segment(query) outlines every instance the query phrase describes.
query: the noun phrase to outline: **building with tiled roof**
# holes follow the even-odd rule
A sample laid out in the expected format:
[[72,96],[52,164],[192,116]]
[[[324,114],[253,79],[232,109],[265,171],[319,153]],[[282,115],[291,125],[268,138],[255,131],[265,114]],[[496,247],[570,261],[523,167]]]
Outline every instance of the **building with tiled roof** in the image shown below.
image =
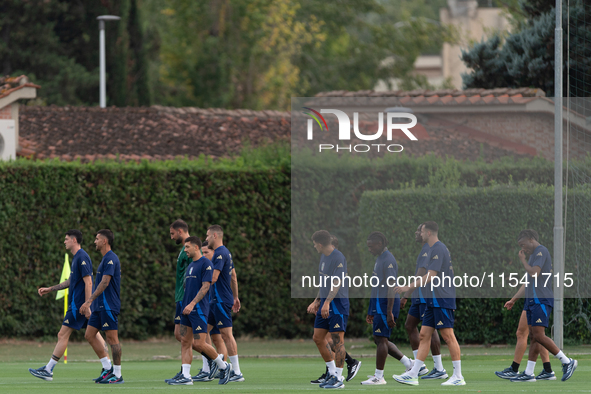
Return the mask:
[[[18,146],[19,138],[19,100],[36,98],[36,90],[41,87],[30,82],[26,76],[22,75],[17,77],[0,77],[0,159],[3,157],[11,157],[17,152],[22,149]],[[6,152],[4,151],[8,149],[7,143],[9,139],[13,139],[15,144],[9,148],[16,152]]]
[[[23,148],[21,155],[43,159],[48,158],[89,161],[100,159],[118,158],[124,160],[165,160],[177,157],[223,157],[239,152],[246,140],[253,146],[272,141],[291,140],[291,112],[162,107],[134,108],[51,107],[20,107],[20,143]],[[327,100],[350,100],[357,107],[361,103],[370,109],[382,108],[386,105],[410,108],[419,117],[419,144],[405,144],[405,152],[419,156],[431,153],[443,157],[447,155],[460,159],[491,161],[505,156],[524,157],[540,156],[553,160],[553,104],[540,89],[520,89],[409,91],[382,92],[368,91],[349,92],[341,91],[320,93],[313,99],[317,104]],[[588,134],[586,142],[576,143],[571,140],[571,154],[582,155],[591,150]],[[373,119],[364,119],[364,128],[369,129],[378,123]]]

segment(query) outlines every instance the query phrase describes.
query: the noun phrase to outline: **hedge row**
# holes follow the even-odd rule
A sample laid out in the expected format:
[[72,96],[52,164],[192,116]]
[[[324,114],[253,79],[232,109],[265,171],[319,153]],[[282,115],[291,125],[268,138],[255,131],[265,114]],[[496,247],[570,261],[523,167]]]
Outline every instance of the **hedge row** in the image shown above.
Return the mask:
[[101,257],[93,246],[94,235],[100,228],[111,228],[115,235],[114,249],[122,263],[122,310],[120,330],[122,337],[138,339],[170,333],[173,327],[175,270],[179,248],[169,237],[169,224],[181,217],[190,224],[190,233],[204,238],[208,225],[219,224],[225,228],[225,240],[234,257],[244,306],[236,321],[236,333],[256,336],[291,337],[298,334],[290,314],[276,312],[292,308],[289,293],[289,236],[290,176],[285,170],[266,169],[262,170],[217,169],[202,162],[138,164],[102,163],[87,165],[74,163],[17,161],[0,167],[0,336],[33,337],[55,335],[58,329],[63,304],[52,297],[40,298],[36,292],[37,287],[58,284],[64,257],[63,237],[66,230],[78,227],[84,234],[83,246],[92,258],[95,272]]
[[[450,249],[455,275],[485,270],[503,269],[512,272],[525,273],[517,255],[519,248],[516,241],[517,233],[526,228],[532,228],[539,232],[541,243],[553,253],[553,187],[532,185],[474,188],[441,189],[423,188],[394,191],[376,191],[363,193],[360,203],[360,222],[361,230],[358,240],[358,248],[364,251],[367,235],[372,231],[382,231],[389,240],[389,246],[399,263],[399,275],[414,275],[414,266],[420,247],[414,240],[414,232],[419,223],[432,219],[440,225],[439,238]],[[456,317],[456,327],[459,340],[464,342],[493,343],[510,341],[514,336],[521,309],[516,307],[511,311],[504,310],[503,305],[507,298],[469,299],[459,299]],[[569,272],[573,272],[580,284],[581,297],[588,297],[588,284],[591,277],[591,267],[588,260],[582,261],[580,256],[575,256],[575,251],[585,247],[581,240],[573,238],[575,220],[587,227],[591,220],[588,209],[579,208],[591,206],[591,188],[580,187],[569,190],[570,198],[577,198],[577,211],[570,205],[567,213],[565,269]],[[576,316],[580,308],[590,316],[591,308],[586,298],[576,299],[565,299],[565,324],[564,338],[574,342],[591,342],[591,332],[585,323],[583,316]],[[366,264],[373,264],[373,258],[366,252],[364,258]],[[576,291],[569,291],[570,296],[577,295]],[[499,296],[502,292],[497,281]]]

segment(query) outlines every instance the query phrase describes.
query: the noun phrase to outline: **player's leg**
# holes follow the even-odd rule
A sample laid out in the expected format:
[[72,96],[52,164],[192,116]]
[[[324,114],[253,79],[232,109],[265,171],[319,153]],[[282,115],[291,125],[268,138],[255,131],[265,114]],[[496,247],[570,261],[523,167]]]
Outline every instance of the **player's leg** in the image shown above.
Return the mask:
[[120,343],[118,337],[118,315],[111,311],[100,311],[102,324],[101,326],[106,335],[106,342],[110,345],[113,359],[113,371],[97,383],[104,384],[120,384],[125,382],[122,377],[121,366],[122,352]]
[[85,335],[85,338],[89,343],[93,349],[102,365],[102,369],[101,372],[97,378],[93,379],[97,383],[113,372],[111,361],[109,361],[107,344],[101,335],[99,330],[103,323],[102,322],[101,313],[97,311],[92,313],[90,319],[88,320],[88,324]]
[[68,344],[70,336],[74,329],[63,324],[57,336],[58,340],[51,357],[48,363],[44,366],[40,368],[36,369],[29,368],[29,371],[33,376],[49,381],[53,380],[53,370],[55,366],[63,355]]
[[[193,382],[205,382],[210,381],[209,377],[211,369],[210,368],[210,364],[214,361],[209,359],[209,358],[202,354],[202,367],[197,375],[192,377]],[[211,339],[209,333],[204,332],[205,342],[209,345],[213,347]],[[193,341],[193,350],[197,351],[197,345],[195,341]]]
[[549,353],[547,349],[539,345],[538,350],[541,359],[543,363],[543,370],[536,376],[536,380],[556,380],[556,375],[552,369],[549,357]]
[[442,363],[441,352],[441,344],[439,334],[437,330],[434,330],[431,339],[431,345],[430,347],[432,356],[434,363],[434,368],[425,376],[421,379],[444,379],[448,377]]
[[419,335],[418,325],[421,321],[420,317],[419,304],[415,303],[412,303],[407,316],[405,324],[405,329],[409,338],[409,340],[413,353],[414,358],[416,359],[417,354],[420,342]]
[[529,334],[529,328],[527,322],[527,315],[525,310],[523,310],[520,317],[519,324],[517,329],[516,334],[517,341],[514,354],[514,358],[511,366],[502,371],[494,372],[497,376],[503,379],[511,379],[519,375],[519,368],[524,354],[527,349],[527,341]]
[[211,344],[207,343],[207,332],[197,332],[193,331],[193,345],[203,356],[212,361],[210,376],[211,378],[220,371],[219,384],[225,384],[229,382],[232,375],[231,374],[233,369],[231,363],[224,362],[224,356],[216,351]]
[[453,373],[451,377],[448,381],[443,384],[448,383],[451,385],[463,385],[456,382],[463,382],[464,380],[461,370],[461,351],[454,332],[453,327],[440,329],[441,336],[447,344],[450,354],[452,361],[453,369]]
[[190,369],[193,357],[193,331],[189,319],[183,314],[180,326],[179,327],[179,331],[181,342],[181,376],[175,379],[170,380],[167,384],[174,385],[192,385],[193,381],[190,374]]
[[[347,376],[345,381],[349,381],[353,379],[356,375],[361,365],[361,361],[355,359],[347,352],[345,352],[345,361],[347,365]],[[330,332],[328,332],[326,338],[329,345],[334,353],[334,344]],[[328,372],[328,367],[325,372],[325,376]],[[322,377],[318,379],[322,379]],[[311,382],[314,383],[316,382]]]
[[[327,365],[325,368],[325,372],[317,379],[310,381],[312,385],[313,384],[321,384],[325,382],[329,376],[329,369]],[[332,338],[330,332],[326,331],[326,342],[328,343],[329,349],[332,353],[334,353],[333,348],[334,344],[332,342]],[[331,354],[331,358],[334,359],[334,354]]]
[[433,320],[429,313],[430,308],[427,308],[421,329],[419,333],[419,346],[416,358],[414,361],[413,366],[410,370],[401,375],[393,375],[393,378],[400,383],[412,385],[418,385],[418,378],[420,369],[424,366],[424,362],[429,352],[431,338],[434,330],[433,323],[430,322]]

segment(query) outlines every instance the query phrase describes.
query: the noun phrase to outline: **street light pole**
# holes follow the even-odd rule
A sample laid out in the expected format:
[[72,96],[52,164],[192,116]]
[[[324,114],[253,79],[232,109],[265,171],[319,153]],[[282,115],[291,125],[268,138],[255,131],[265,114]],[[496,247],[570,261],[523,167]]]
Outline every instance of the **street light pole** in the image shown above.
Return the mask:
[[100,107],[105,109],[106,105],[106,60],[105,37],[105,21],[117,21],[121,19],[120,17],[111,15],[103,15],[96,18],[99,20],[99,30],[100,52]]

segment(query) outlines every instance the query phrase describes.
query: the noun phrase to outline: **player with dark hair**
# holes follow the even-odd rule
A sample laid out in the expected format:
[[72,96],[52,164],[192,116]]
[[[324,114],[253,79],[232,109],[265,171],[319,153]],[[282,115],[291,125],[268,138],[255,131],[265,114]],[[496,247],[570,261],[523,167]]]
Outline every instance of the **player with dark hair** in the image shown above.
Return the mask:
[[228,357],[232,368],[230,382],[244,382],[244,377],[240,370],[237,346],[232,330],[232,311],[236,313],[240,310],[241,305],[239,300],[237,276],[234,267],[231,253],[223,244],[223,228],[218,225],[211,225],[207,231],[207,237],[208,247],[214,249],[214,253],[212,262],[214,269],[212,280],[211,300],[208,321],[208,331],[219,353],[222,353],[218,343],[223,342],[227,350]]
[[[176,219],[170,226],[169,231],[171,239],[175,241],[177,245],[183,245],[177,259],[176,270],[175,293],[175,311],[174,322],[175,326],[174,330],[175,338],[181,343],[180,324],[182,314],[182,310],[181,306],[185,291],[185,278],[186,270],[191,261],[185,252],[184,244],[187,238],[190,237],[188,225],[183,219]],[[209,364],[206,358],[202,356],[203,367],[199,374],[194,377],[196,379],[200,379],[204,376],[209,376]],[[166,379],[167,384],[171,380],[176,379],[182,375],[182,371],[180,371],[171,379]],[[207,371],[206,375],[202,374],[201,371]]]
[[91,312],[85,337],[101,360],[105,355],[105,348],[97,339],[97,335],[100,329],[106,333],[106,340],[111,347],[113,359],[113,365],[111,369],[102,371],[100,376],[94,381],[101,384],[119,384],[124,383],[121,372],[121,347],[118,337],[118,317],[121,305],[120,291],[121,277],[121,266],[118,257],[112,250],[114,238],[113,232],[108,229],[101,229],[97,234],[94,241],[96,248],[103,256],[98,268],[96,275],[94,291],[87,301],[80,308],[81,313]]
[[[357,374],[360,368],[362,362],[351,357],[349,353],[345,351],[345,361],[347,365],[347,376],[345,380],[347,382],[353,379]],[[329,375],[328,367],[327,366],[325,372],[317,379],[311,381],[312,384],[320,384],[324,383]],[[334,354],[334,342],[333,344],[331,333],[327,331],[326,340],[332,351]],[[331,235],[331,244],[338,250],[339,243],[338,239],[335,235]]]
[[[401,308],[404,307],[409,296],[411,296],[411,306],[407,315],[405,326],[413,352],[414,359],[416,359],[420,342],[419,337],[418,325],[422,320],[427,302],[420,287],[411,292],[407,292],[401,300]],[[419,371],[419,375],[423,379],[446,379],[448,376],[442,364],[440,349],[440,339],[437,330],[434,330],[431,340],[431,351],[434,363],[434,368],[430,372],[424,365]],[[422,222],[415,232],[415,241],[423,245],[416,262],[415,276],[424,276],[427,272],[428,265],[430,260],[429,256],[430,250],[428,243],[424,242],[421,235],[421,231],[423,224]]]
[[387,247],[388,243],[384,234],[376,231],[371,233],[367,239],[366,244],[370,253],[377,257],[373,270],[372,277],[378,278],[377,282],[372,283],[371,296],[366,319],[367,323],[373,325],[373,335],[374,341],[377,346],[376,355],[376,369],[374,375],[360,384],[364,385],[381,385],[386,384],[384,377],[384,369],[387,356],[390,355],[401,362],[408,371],[412,366],[412,361],[401,352],[389,339],[399,314],[400,304],[399,296],[394,291],[397,275],[398,265],[394,257]]
[[[344,388],[344,383],[342,374],[345,356],[344,338],[349,312],[348,287],[344,285],[332,288],[332,277],[342,278],[347,272],[347,264],[344,255],[331,244],[331,234],[324,230],[319,230],[312,235],[313,246],[321,256],[319,266],[321,285],[317,298],[307,307],[307,312],[316,315],[314,326],[314,332],[313,339],[329,370],[330,377],[324,382],[320,384],[321,388],[333,389]],[[326,336],[329,331],[333,340],[334,354],[326,340]]]
[[[58,341],[55,347],[51,358],[46,365],[38,369],[28,369],[33,376],[49,381],[53,380],[53,369],[63,355],[67,347],[70,337],[73,332],[86,327],[88,320],[88,316],[80,313],[80,308],[85,301],[89,298],[92,292],[92,285],[93,269],[92,262],[88,254],[81,247],[83,239],[82,234],[79,230],[68,230],[65,234],[64,244],[67,250],[71,252],[73,256],[70,277],[60,284],[50,287],[42,287],[38,289],[38,293],[41,297],[52,292],[69,288],[68,295],[68,308],[58,335]],[[104,367],[110,368],[110,361],[107,356],[102,362]],[[104,339],[97,333],[97,340],[104,346]]]
[[[525,296],[524,309],[530,334],[531,340],[527,367],[525,371],[511,379],[511,382],[536,382],[534,371],[536,361],[541,347],[546,349],[561,361],[563,372],[562,381],[566,381],[571,377],[578,365],[578,361],[567,357],[545,333],[545,329],[549,323],[549,318],[553,304],[552,262],[547,248],[538,242],[539,237],[536,231],[529,229],[520,232],[517,238],[518,244],[521,248],[518,255],[521,262],[528,275],[527,280],[511,300],[506,303],[506,307],[510,309],[518,298]],[[529,261],[525,258],[529,254]]]
[[192,236],[185,239],[185,251],[192,261],[186,271],[185,290],[182,306],[182,315],[180,324],[182,361],[181,376],[167,382],[171,385],[193,385],[193,380],[190,374],[190,370],[193,356],[192,349],[194,348],[211,362],[210,379],[219,371],[221,372],[219,384],[224,384],[228,383],[232,369],[231,365],[223,361],[223,355],[217,353],[213,347],[206,342],[207,332],[207,315],[209,311],[209,301],[208,296],[213,274],[213,267],[211,261],[202,256],[200,249],[202,245],[200,238]]
[[423,284],[430,283],[433,277],[438,276],[441,284],[430,291],[426,298],[427,302],[420,334],[420,341],[418,353],[412,369],[402,375],[393,375],[394,379],[400,383],[412,385],[418,385],[418,374],[428,354],[432,336],[435,329],[439,329],[442,336],[448,346],[453,366],[453,373],[450,379],[443,383],[444,386],[458,386],[466,384],[461,372],[460,347],[453,331],[454,323],[454,315],[456,307],[456,294],[454,284],[442,280],[443,276],[454,277],[450,254],[447,248],[438,238],[438,224],[432,221],[426,221],[421,230],[422,240],[430,245],[430,260],[427,272],[420,280],[415,280],[411,285],[397,288],[396,292],[401,293],[413,290]]

